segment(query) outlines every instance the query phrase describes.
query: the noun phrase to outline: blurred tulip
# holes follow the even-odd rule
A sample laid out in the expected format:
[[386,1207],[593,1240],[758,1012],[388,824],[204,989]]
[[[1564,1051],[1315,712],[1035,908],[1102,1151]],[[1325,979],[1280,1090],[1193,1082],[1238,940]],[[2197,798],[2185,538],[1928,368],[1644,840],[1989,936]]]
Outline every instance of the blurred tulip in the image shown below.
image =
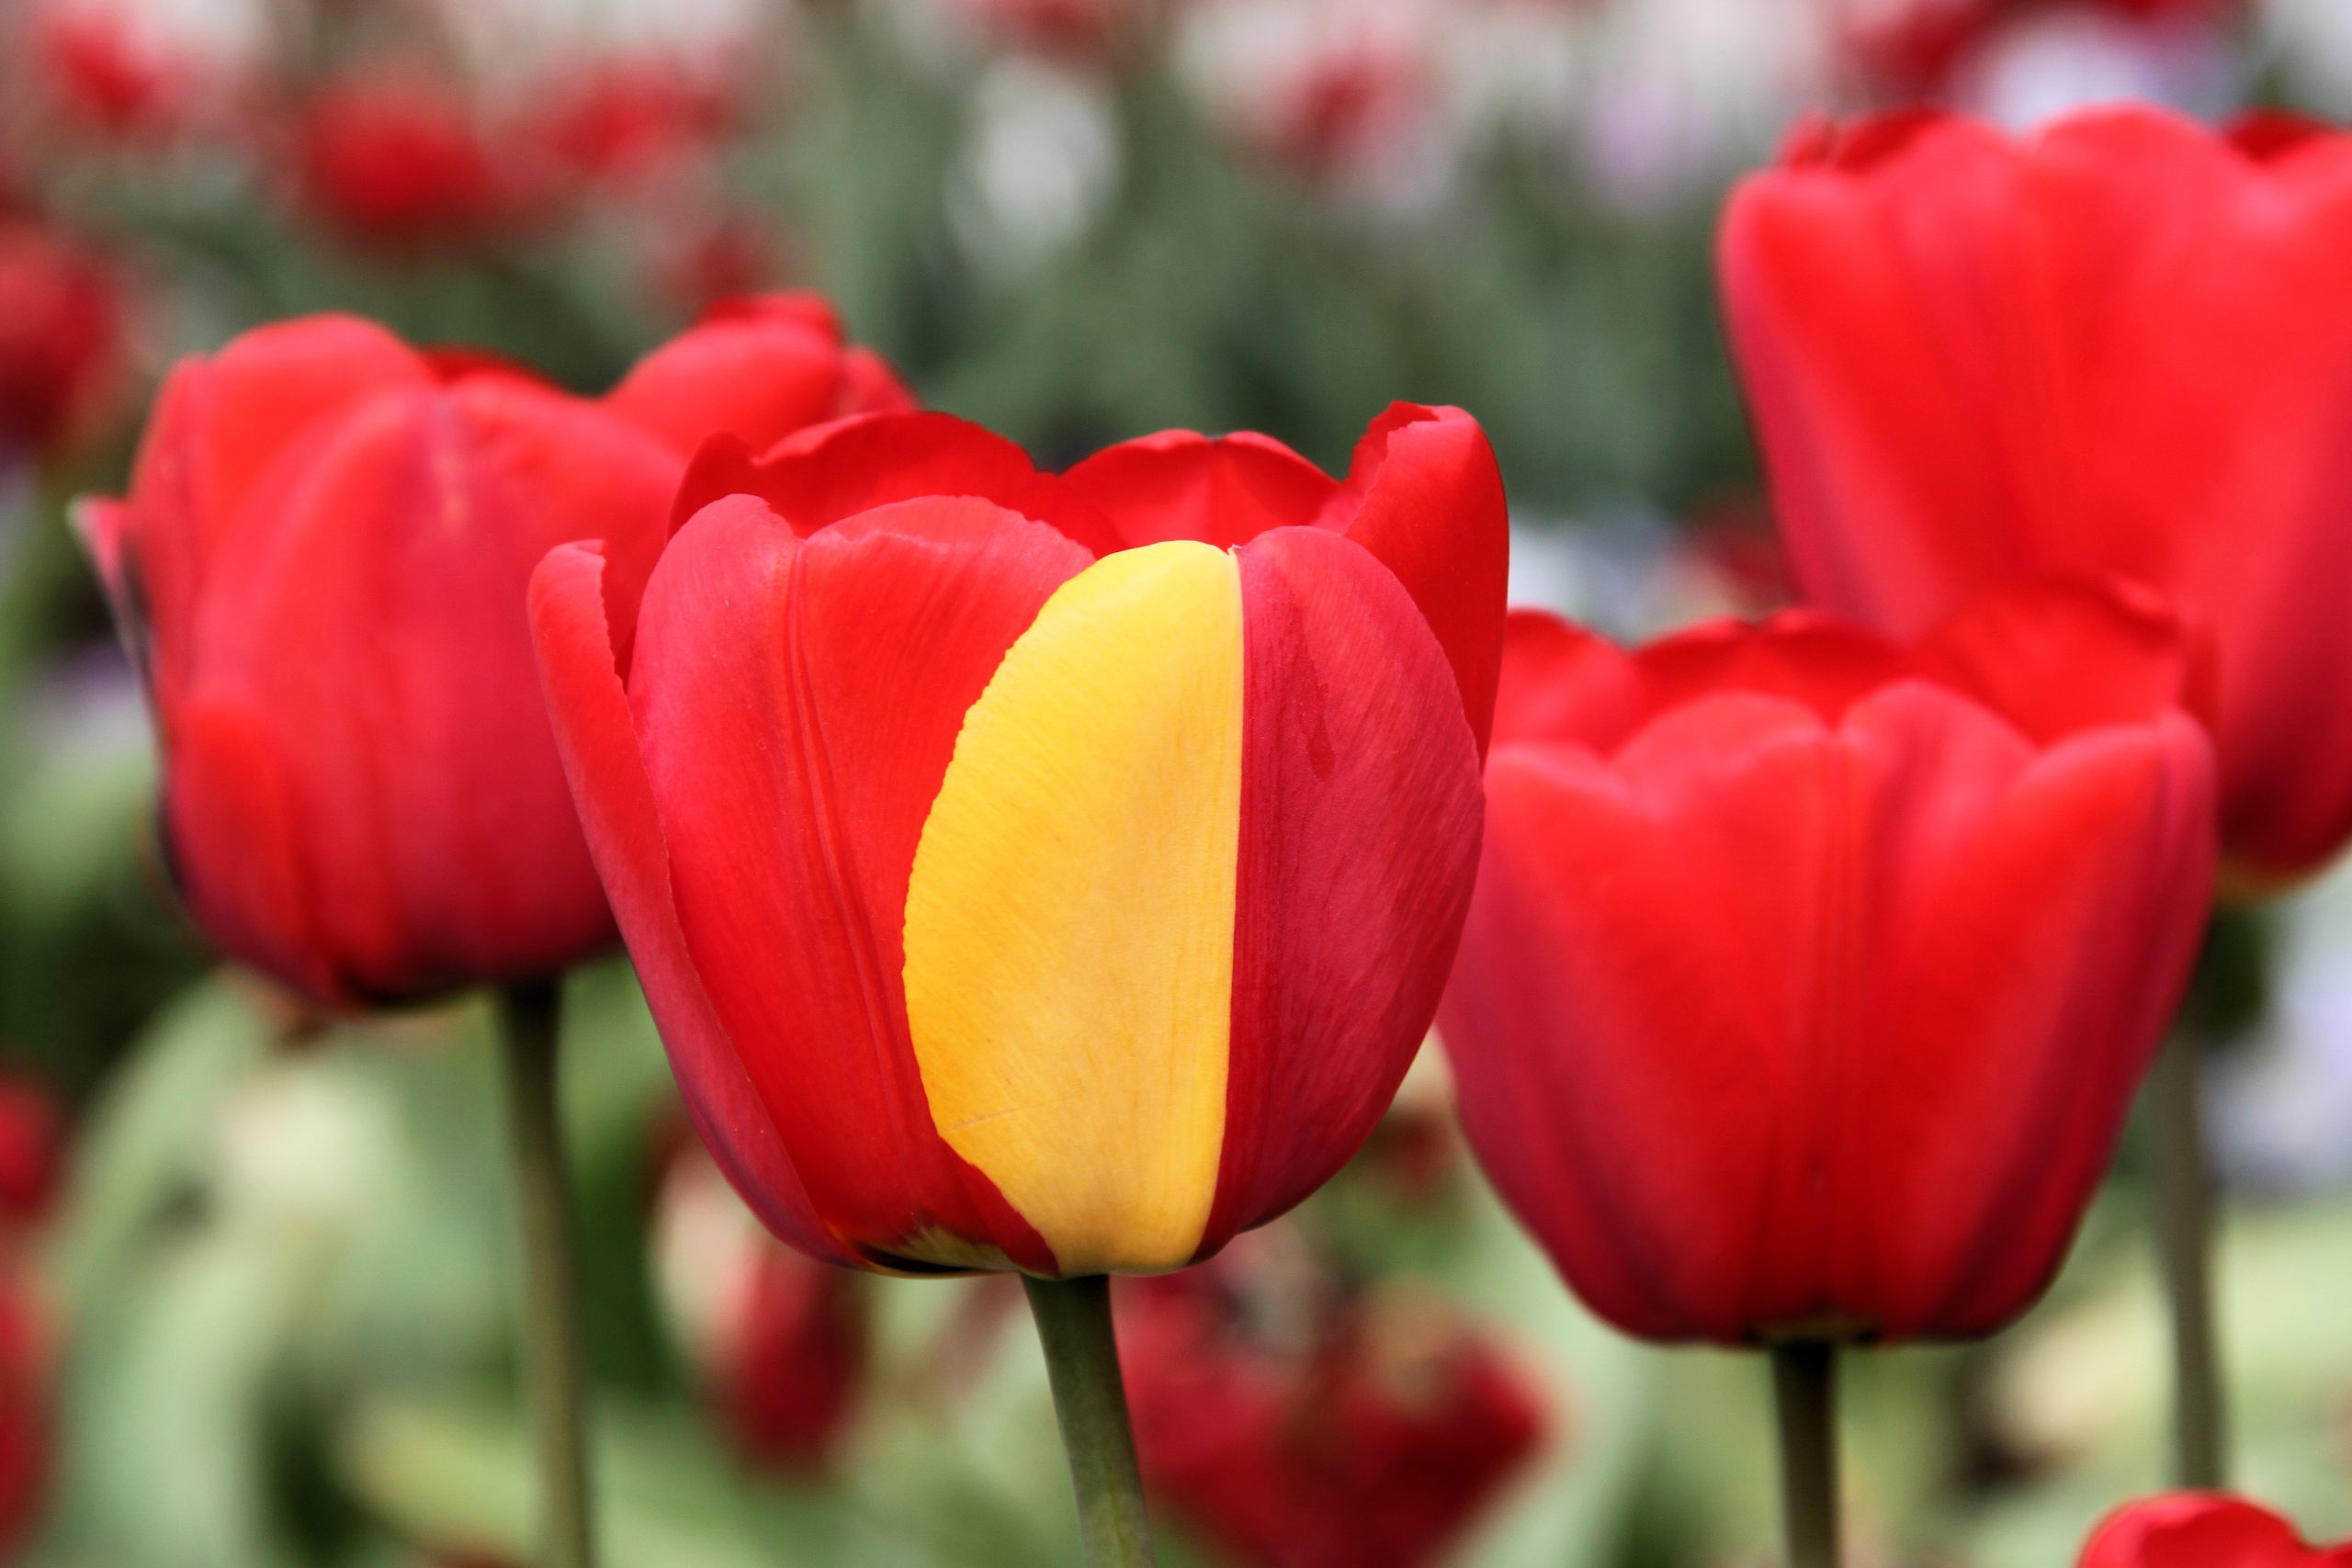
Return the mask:
[[2202,927],[2213,863],[2211,744],[2197,720],[2211,678],[2178,621],[2146,599],[2086,586],[2043,588],[1979,604],[1912,650],[1804,613],[1698,629],[1627,653],[1546,615],[1513,618],[1498,710],[1484,858],[1461,959],[1441,1016],[1471,1145],[1507,1201],[1593,1310],[1630,1334],[1665,1340],[1912,1339],[1981,1336],[2021,1312],[2054,1271],[2182,988]]
[[59,1103],[45,1085],[28,1077],[0,1074],[0,1239],[7,1231],[26,1231],[46,1218],[53,1204],[62,1177],[63,1129]]
[[767,1235],[697,1145],[688,1145],[663,1182],[657,1228],[661,1283],[684,1345],[740,1451],[752,1461],[788,1473],[820,1469],[828,1460],[854,1412],[867,1370],[871,1302],[861,1276],[816,1262]]
[[198,922],[220,946],[316,999],[343,1007],[548,975],[605,946],[613,932],[548,732],[523,605],[530,569],[556,543],[593,536],[641,574],[661,549],[672,499],[693,442],[710,430],[766,438],[903,393],[871,357],[846,349],[821,303],[786,298],[695,328],[650,355],[602,402],[565,396],[514,370],[419,354],[371,323],[326,316],[265,327],[175,369],[158,400],[126,500],[86,502],[79,521],[150,691],[164,757],[163,834],[174,872]]
[[477,243],[526,231],[545,216],[548,192],[542,174],[516,158],[480,123],[474,107],[451,85],[422,73],[379,70],[331,82],[318,89],[305,107],[297,129],[300,190],[304,204],[326,226],[356,244],[395,250]]
[[[1431,1296],[1406,1286],[1384,1286],[1370,1295],[1313,1300],[1334,1286],[1317,1276],[1300,1282],[1229,1253],[1204,1269],[1123,1284],[1118,1314],[1129,1398],[1148,1491],[1240,1563],[1261,1568],[1421,1568],[1440,1561],[1540,1448],[1547,1425],[1538,1388],[1490,1339]],[[1287,1314],[1304,1317],[1294,1335],[1269,1331]]]
[[2329,1568],[2352,1564],[2352,1542],[2334,1549],[2305,1546],[2286,1519],[2252,1504],[2218,1495],[2185,1493],[2129,1506],[2107,1518],[2087,1546],[2078,1568]]
[[623,548],[565,547],[540,568],[532,600],[552,710],[591,840],[700,1132],[776,1234],[820,1258],[907,1270],[1009,1267],[1056,1277],[1178,1268],[1301,1201],[1361,1145],[1413,1056],[1451,959],[1476,854],[1478,747],[1490,712],[1508,550],[1503,493],[1485,436],[1464,414],[1400,405],[1373,425],[1344,483],[1264,437],[1166,434],[1111,448],[1060,477],[1038,473],[1013,446],[944,415],[877,416],[806,433],[754,462],[741,445],[707,449],[680,496],[687,522],[647,580]]
[[166,135],[224,118],[247,95],[264,66],[273,26],[269,9],[258,0],[212,0],[199,6],[165,0],[26,0],[16,18],[24,28],[21,39],[9,39],[23,51],[33,80],[59,118],[107,138],[137,139]]
[[1907,637],[1994,581],[2039,570],[2127,574],[2158,586],[2212,628],[2222,650],[2218,740],[2224,857],[2237,886],[2273,885],[2315,868],[2352,832],[2352,723],[2337,722],[2336,680],[2352,658],[2352,138],[2257,128],[2243,146],[2156,110],[2086,113],[2020,140],[1971,121],[1915,114],[1801,132],[1782,168],[1749,178],[1731,201],[1720,256],[1726,307],[1797,580],[1814,601]]
[[14,457],[50,452],[90,433],[118,383],[126,355],[124,307],[119,285],[107,265],[46,223],[31,218],[0,215],[0,298],[8,307],[0,313],[0,470]]
[[51,1336],[28,1278],[19,1272],[0,1275],[0,1559],[9,1558],[23,1547],[38,1527],[48,1495],[55,1443],[51,1417]]

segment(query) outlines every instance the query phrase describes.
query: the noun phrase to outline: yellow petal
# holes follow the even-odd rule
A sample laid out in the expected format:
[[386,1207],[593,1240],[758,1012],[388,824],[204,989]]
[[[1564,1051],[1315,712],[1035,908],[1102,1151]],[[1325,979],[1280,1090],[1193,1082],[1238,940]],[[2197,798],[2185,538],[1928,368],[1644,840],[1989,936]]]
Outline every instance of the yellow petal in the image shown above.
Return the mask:
[[1243,685],[1242,594],[1235,558],[1204,544],[1175,541],[1108,556],[1062,586],[1012,647],[966,720],[914,857],[905,918],[905,990],[914,1050],[936,1127],[1040,1234],[1067,1274],[1175,1268],[1197,1248],[1214,1195],[1224,1133],[1239,812]]

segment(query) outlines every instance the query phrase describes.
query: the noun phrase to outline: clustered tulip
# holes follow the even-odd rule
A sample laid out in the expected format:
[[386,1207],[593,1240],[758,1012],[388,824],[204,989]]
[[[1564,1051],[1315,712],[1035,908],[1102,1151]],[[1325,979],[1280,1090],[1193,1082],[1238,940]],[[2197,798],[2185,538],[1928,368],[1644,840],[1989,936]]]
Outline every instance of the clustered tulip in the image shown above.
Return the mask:
[[843,346],[828,311],[813,299],[757,301],[687,333],[644,360],[604,400],[577,399],[481,356],[423,353],[360,320],[323,316],[263,328],[175,369],[159,398],[126,500],[86,502],[80,522],[147,685],[164,754],[163,831],[173,871],[198,921],[221,947],[318,1000],[345,1006],[550,975],[609,944],[613,927],[562,779],[532,657],[524,590],[538,559],[563,540],[601,537],[621,573],[649,570],[694,444],[712,429],[770,441],[803,424],[907,400],[876,360]]
[[1915,636],[1976,592],[2020,573],[2121,573],[2159,588],[2212,627],[2222,652],[2217,738],[2225,863],[2238,885],[2271,886],[2313,869],[2352,833],[2352,726],[2335,721],[2335,686],[2352,659],[2352,139],[2271,119],[2221,136],[2153,108],[2081,114],[2021,138],[1965,118],[1913,114],[1801,132],[1781,168],[1751,176],[1731,198],[1721,242],[1723,296],[1794,570],[1807,600],[1899,636]]
[[2077,1568],[2345,1568],[2352,1563],[2352,1542],[2328,1549],[2306,1545],[2284,1518],[2254,1504],[2222,1495],[2192,1492],[2125,1506],[2102,1525],[2086,1548]]
[[809,431],[758,456],[721,441],[686,480],[684,524],[645,579],[618,547],[575,544],[549,556],[531,591],[549,702],[590,841],[695,1120],[729,1175],[779,1235],[826,1259],[908,1271],[1012,1267],[1046,1278],[1178,1268],[1301,1201],[1358,1147],[1394,1091],[1433,1012],[1470,891],[1480,824],[1479,761],[1498,659],[1507,543],[1501,487],[1484,435],[1458,412],[1399,406],[1372,426],[1344,482],[1262,437],[1168,434],[1114,447],[1060,475],[1039,473],[1014,446],[944,415],[878,415]]
[[1470,1141],[1503,1196],[1596,1313],[1633,1335],[1727,1344],[1968,1337],[1991,1332],[2026,1306],[2054,1270],[2187,978],[2212,874],[2212,761],[2199,719],[2210,670],[2195,637],[2144,595],[2085,584],[2018,592],[1972,608],[1917,646],[1903,647],[1808,614],[1697,628],[1630,653],[1547,615],[1516,615],[1508,639],[1490,764],[1485,855],[1460,962],[1441,1016]]

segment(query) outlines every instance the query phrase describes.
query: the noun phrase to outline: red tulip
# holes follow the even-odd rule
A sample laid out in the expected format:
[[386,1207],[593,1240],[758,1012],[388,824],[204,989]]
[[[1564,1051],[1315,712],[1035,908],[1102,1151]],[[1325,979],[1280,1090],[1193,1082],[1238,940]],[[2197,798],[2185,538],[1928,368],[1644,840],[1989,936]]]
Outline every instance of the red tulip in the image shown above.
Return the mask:
[[1400,406],[1373,426],[1344,484],[1264,437],[1170,434],[1112,448],[1060,477],[1037,473],[1017,447],[944,415],[881,416],[808,432],[752,462],[740,445],[706,453],[680,500],[694,513],[645,581],[622,549],[571,547],[548,558],[532,591],[551,709],[595,854],[700,1131],[777,1234],[821,1258],[908,1269],[1018,1267],[1046,1276],[1175,1268],[1299,1201],[1361,1144],[1410,1060],[1451,960],[1478,838],[1477,742],[1491,709],[1507,550],[1503,495],[1486,439],[1464,414]]
[[324,316],[264,328],[175,369],[161,394],[126,501],[88,502],[81,523],[151,691],[164,756],[163,829],[174,870],[198,921],[220,946],[320,1000],[345,1005],[549,974],[608,943],[613,931],[557,759],[531,655],[523,596],[532,566],[557,543],[594,535],[641,575],[659,548],[693,430],[747,429],[773,439],[791,418],[822,418],[863,406],[884,375],[841,344],[820,307],[786,300],[763,318],[706,325],[649,356],[604,403],[568,397],[512,370],[432,359],[359,320]]
[[1702,628],[1628,654],[1549,616],[1515,617],[1506,647],[1481,877],[1442,1020],[1470,1142],[1500,1191],[1592,1309],[1630,1334],[1668,1340],[1958,1337],[1989,1332],[2025,1308],[2054,1270],[2181,989],[2201,931],[2213,860],[2210,741],[2181,704],[2202,706],[2203,660],[2177,621],[2149,602],[2082,587],[2027,592],[1980,606],[1908,650],[1805,613]]
[[0,315],[0,468],[13,456],[51,451],[85,434],[106,404],[125,356],[125,321],[120,291],[109,269],[94,255],[38,220],[0,216],[0,299],[8,303]]
[[2109,1517],[2087,1545],[2078,1568],[2331,1568],[2352,1564],[2352,1543],[2332,1548],[2306,1547],[2286,1519],[2250,1503],[2215,1495],[2180,1494],[2127,1506]]
[[752,1462],[788,1474],[820,1468],[827,1461],[855,1412],[866,1375],[872,1302],[862,1276],[823,1265],[775,1242],[748,1213],[699,1146],[688,1142],[662,1185],[658,1218],[660,1278],[683,1348],[700,1375],[738,1450]]
[[381,71],[327,84],[305,107],[298,130],[300,191],[305,203],[327,226],[359,244],[392,249],[474,243],[519,231],[545,215],[547,191],[540,175],[506,153],[458,89],[427,75]]
[[1440,1561],[1541,1447],[1547,1421],[1531,1381],[1488,1337],[1428,1295],[1392,1286],[1372,1295],[1316,1300],[1331,1283],[1310,1273],[1301,1292],[1291,1269],[1247,1268],[1230,1254],[1203,1271],[1124,1283],[1118,1303],[1123,1366],[1147,1491],[1240,1562],[1261,1568],[1419,1568]]
[[2020,140],[1968,120],[1916,115],[1808,130],[1781,169],[1751,177],[1731,200],[1720,259],[1729,319],[1800,584],[1818,604],[1908,637],[1984,586],[2022,572],[2125,573],[2156,585],[2212,627],[2222,652],[2218,743],[2223,850],[2236,880],[2273,883],[2315,867],[2352,832],[2352,723],[2339,722],[2338,673],[2352,663],[2352,138],[2258,130],[2241,145],[2151,108],[2085,114]]
[[48,1496],[55,1442],[52,1416],[50,1333],[28,1277],[13,1271],[0,1276],[0,1558],[11,1557],[29,1540],[39,1523]]

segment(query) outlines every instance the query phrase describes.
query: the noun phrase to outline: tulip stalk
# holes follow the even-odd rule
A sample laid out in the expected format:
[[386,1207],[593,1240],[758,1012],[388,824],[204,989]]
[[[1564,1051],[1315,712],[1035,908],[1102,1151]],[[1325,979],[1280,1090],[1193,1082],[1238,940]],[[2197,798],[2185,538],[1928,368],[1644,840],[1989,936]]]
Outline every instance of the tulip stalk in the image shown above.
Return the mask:
[[522,1347],[538,1468],[542,1562],[548,1568],[592,1568],[594,1562],[575,1252],[558,1109],[559,992],[554,982],[543,982],[502,991],[499,1008],[508,1117],[508,1139],[523,1251]]
[[1836,1421],[1836,1348],[1827,1342],[1808,1340],[1777,1344],[1770,1351],[1781,1455],[1784,1524],[1789,1568],[1840,1568],[1839,1494]]
[[2201,1041],[2186,1031],[2166,1045],[2151,1077],[2149,1089],[2154,1117],[2158,1239],[2172,1328],[2175,1374],[2174,1432],[2177,1480],[2183,1488],[2214,1491],[2226,1486],[2225,1417],[2213,1295],[2213,1193],[2199,1090]]
[[1156,1562],[1114,1337],[1106,1275],[1056,1280],[1024,1276],[1024,1284],[1044,1349],[1059,1425],[1070,1467],[1088,1568],[1148,1568]]

